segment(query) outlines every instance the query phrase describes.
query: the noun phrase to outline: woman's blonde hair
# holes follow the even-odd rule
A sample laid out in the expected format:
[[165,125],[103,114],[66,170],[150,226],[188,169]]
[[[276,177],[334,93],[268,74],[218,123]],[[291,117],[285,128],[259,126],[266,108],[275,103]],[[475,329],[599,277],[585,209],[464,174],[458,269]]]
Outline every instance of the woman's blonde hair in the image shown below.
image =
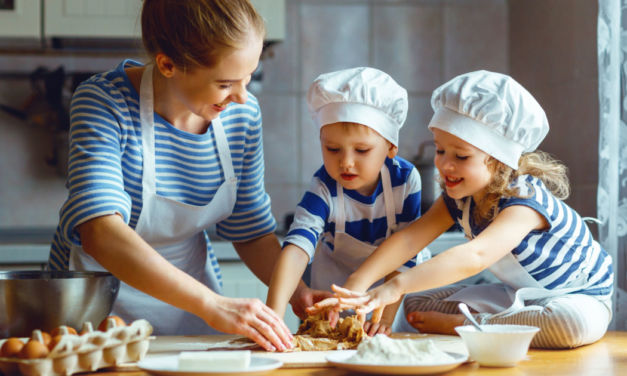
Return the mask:
[[570,192],[570,188],[567,173],[567,167],[559,161],[550,156],[548,153],[539,151],[523,154],[519,161],[519,169],[515,170],[490,156],[486,163],[488,168],[492,174],[492,181],[486,188],[486,193],[481,201],[477,205],[472,216],[476,223],[486,223],[492,220],[498,213],[498,208],[499,200],[503,197],[527,197],[521,195],[517,188],[510,187],[511,183],[515,181],[521,175],[531,175],[540,179],[557,198],[563,200],[569,196]]
[[242,48],[249,40],[251,33],[261,38],[265,37],[265,26],[262,18],[248,0],[144,0],[141,16],[143,46],[152,57],[159,53],[163,53],[171,59],[178,68],[185,69],[192,69],[198,67],[213,67],[217,62],[218,55],[225,49],[234,48]]

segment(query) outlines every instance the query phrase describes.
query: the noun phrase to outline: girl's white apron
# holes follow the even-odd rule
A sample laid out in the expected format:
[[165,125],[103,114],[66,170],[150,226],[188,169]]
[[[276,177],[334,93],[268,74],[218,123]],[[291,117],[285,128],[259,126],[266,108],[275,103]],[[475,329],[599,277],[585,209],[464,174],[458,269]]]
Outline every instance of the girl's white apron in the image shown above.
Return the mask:
[[[563,288],[549,290],[540,285],[524,268],[516,259],[510,251],[501,259],[488,268],[504,285],[496,284],[469,286],[448,297],[446,301],[457,301],[465,303],[476,311],[482,313],[492,313],[496,316],[505,316],[522,311],[543,310],[542,306],[525,306],[525,300],[548,298],[563,295],[589,287],[592,283],[587,281],[587,276],[582,273],[573,281]],[[472,200],[469,196],[464,205],[462,217],[462,227],[467,239],[473,239],[469,218],[470,212],[470,205]]]
[[[135,231],[159,253],[176,267],[184,271],[219,294],[221,288],[213,269],[208,261],[207,248],[203,230],[229,216],[235,204],[237,184],[226,136],[221,122],[218,117],[211,122],[225,179],[210,203],[204,206],[190,205],[159,196],[156,191],[154,116],[154,98],[152,78],[153,65],[147,65],[142,76],[140,91],[140,113],[142,136],[143,168],[142,185],[142,208]],[[217,333],[198,317],[160,301],[129,286],[125,283],[121,283],[118,297],[115,302],[112,313],[118,315],[128,322],[140,318],[146,319],[155,327],[155,334],[165,335],[206,334]],[[74,246],[71,251],[70,260],[70,270],[105,270],[79,246]],[[160,281],[155,279],[154,283],[158,285]]]

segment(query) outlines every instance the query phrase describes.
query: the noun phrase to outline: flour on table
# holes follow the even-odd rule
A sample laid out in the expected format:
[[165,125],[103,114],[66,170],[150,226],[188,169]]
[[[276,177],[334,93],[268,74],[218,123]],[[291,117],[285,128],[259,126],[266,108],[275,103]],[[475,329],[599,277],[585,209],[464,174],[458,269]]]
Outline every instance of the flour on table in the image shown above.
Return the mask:
[[356,354],[346,360],[351,363],[385,365],[419,365],[449,363],[455,361],[455,359],[440,349],[430,339],[393,339],[379,333],[370,339],[365,340],[359,344]]

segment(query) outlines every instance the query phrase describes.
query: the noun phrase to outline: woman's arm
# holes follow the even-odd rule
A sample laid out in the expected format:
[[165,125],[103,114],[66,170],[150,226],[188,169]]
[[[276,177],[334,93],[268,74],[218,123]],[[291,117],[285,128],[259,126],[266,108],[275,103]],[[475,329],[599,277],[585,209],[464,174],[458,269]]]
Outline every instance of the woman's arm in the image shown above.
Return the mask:
[[220,296],[201,283],[171,264],[150,246],[117,215],[106,215],[87,221],[77,227],[85,251],[120,280],[141,291],[167,303],[201,317],[207,324],[223,332],[240,334],[252,339],[267,350],[291,348],[291,334],[281,319],[270,309],[257,299],[233,299]]
[[505,208],[481,234],[469,242],[455,246],[406,272],[401,274],[384,284],[366,293],[355,292],[340,288],[335,288],[336,292],[340,297],[341,306],[345,308],[362,306],[357,311],[364,314],[396,301],[405,293],[422,291],[447,285],[471,276],[480,272],[495,263],[518,245],[530,231],[546,229],[548,225],[545,218],[529,207],[516,205]]

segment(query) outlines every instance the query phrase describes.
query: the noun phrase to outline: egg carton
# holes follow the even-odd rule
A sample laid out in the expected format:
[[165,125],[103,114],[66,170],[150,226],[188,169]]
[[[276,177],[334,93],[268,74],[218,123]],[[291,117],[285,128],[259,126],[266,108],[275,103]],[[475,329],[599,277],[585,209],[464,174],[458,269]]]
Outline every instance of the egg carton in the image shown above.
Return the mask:
[[[105,332],[89,330],[84,335],[64,334],[45,358],[27,359],[0,357],[0,371],[6,376],[21,374],[25,376],[67,376],[82,372],[92,372],[102,368],[115,367],[128,362],[134,362],[142,359],[147,353],[153,329],[147,320],[139,319],[126,326],[109,327]],[[90,322],[85,325],[91,328]],[[0,341],[1,346],[6,339]]]

